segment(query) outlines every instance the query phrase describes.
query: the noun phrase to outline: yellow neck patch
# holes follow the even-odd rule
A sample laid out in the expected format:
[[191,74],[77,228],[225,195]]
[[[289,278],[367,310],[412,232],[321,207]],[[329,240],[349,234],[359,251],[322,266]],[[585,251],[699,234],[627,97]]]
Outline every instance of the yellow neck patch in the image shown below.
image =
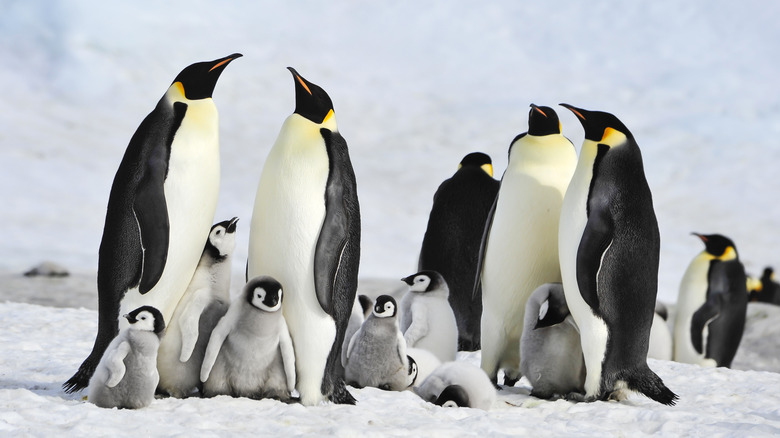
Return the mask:
[[733,260],[737,258],[737,254],[735,249],[731,246],[728,246],[724,252],[718,259],[725,261]]
[[627,140],[627,136],[625,134],[610,127],[607,127],[604,131],[604,133],[600,142],[601,144],[605,144],[611,147],[618,146],[622,145]]
[[486,164],[488,163],[484,164],[480,167],[484,172],[485,172],[492,177],[493,177],[493,166],[490,164]]

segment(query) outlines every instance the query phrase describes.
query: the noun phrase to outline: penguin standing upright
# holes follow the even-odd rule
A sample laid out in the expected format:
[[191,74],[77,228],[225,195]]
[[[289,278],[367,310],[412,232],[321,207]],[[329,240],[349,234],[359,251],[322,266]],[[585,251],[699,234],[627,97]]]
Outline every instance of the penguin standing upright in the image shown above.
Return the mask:
[[705,243],[705,249],[692,260],[683,277],[679,292],[675,322],[674,339],[674,361],[689,363],[712,367],[730,367],[742,337],[745,325],[747,305],[747,284],[745,271],[732,240],[719,234],[705,235],[693,233]]
[[541,284],[561,281],[558,257],[558,220],[562,201],[576,164],[577,159],[573,144],[561,134],[561,126],[557,115],[551,108],[531,105],[527,132],[517,136],[510,145],[508,166],[502,178],[498,195],[486,225],[480,262],[483,310],[481,321],[482,368],[495,383],[499,369],[504,369],[505,375],[504,384],[513,385],[520,376],[520,341],[523,330],[524,309],[529,295]]
[[200,387],[200,370],[210,335],[219,320],[226,312],[230,303],[231,256],[235,246],[236,218],[213,225],[199,263],[191,282],[173,314],[159,348],[158,357],[158,370],[160,375],[159,390],[172,396],[181,398],[189,396],[195,389]]
[[401,309],[400,328],[408,347],[421,348],[429,351],[436,355],[441,362],[455,361],[457,350],[457,325],[453,311],[448,301],[449,292],[447,283],[441,275],[434,271],[422,271],[402,279],[409,286],[409,290],[402,298],[400,304]]
[[345,387],[341,362],[341,349],[356,292],[360,249],[360,222],[356,183],[345,140],[338,131],[331,99],[323,89],[300,76],[294,69],[290,68],[295,83],[296,111],[285,120],[278,137],[267,158],[259,181],[251,226],[248,265],[248,276],[269,275],[284,283],[287,294],[282,308],[295,346],[298,380],[297,389],[304,405],[315,405],[328,399],[336,403],[354,404],[355,400]]
[[145,407],[152,403],[159,377],[156,366],[156,361],[160,338],[164,333],[165,325],[160,312],[151,306],[142,306],[123,316],[130,323],[114,338],[107,348],[89,382],[88,401],[102,408],[124,408],[135,409]]
[[481,286],[474,290],[480,246],[485,224],[499,188],[499,182],[493,178],[492,159],[486,154],[474,151],[463,158],[453,176],[441,183],[434,195],[428,222],[421,249],[418,266],[419,271],[426,270],[440,272],[449,287],[449,301],[457,321],[459,350],[474,351],[480,349],[480,322],[482,310]]
[[144,119],[131,139],[113,182],[109,199],[98,264],[98,331],[92,351],[77,371],[62,387],[68,392],[74,392],[86,386],[105,349],[126,321],[118,316],[146,304],[158,308],[166,322],[170,319],[196,268],[213,221],[219,189],[220,170],[217,109],[211,97],[220,74],[231,61],[242,56],[238,53],[212,61],[192,64],[180,72],[152,112]]
[[562,104],[576,115],[585,130],[585,138],[575,172],[565,196],[561,212],[559,242],[560,262],[564,291],[569,309],[579,329],[587,373],[583,400],[591,400],[625,397],[624,389],[640,392],[658,402],[673,405],[677,397],[647,365],[648,340],[652,323],[657,290],[660,238],[650,190],[645,178],[640,150],[630,131],[613,114],[585,110]]

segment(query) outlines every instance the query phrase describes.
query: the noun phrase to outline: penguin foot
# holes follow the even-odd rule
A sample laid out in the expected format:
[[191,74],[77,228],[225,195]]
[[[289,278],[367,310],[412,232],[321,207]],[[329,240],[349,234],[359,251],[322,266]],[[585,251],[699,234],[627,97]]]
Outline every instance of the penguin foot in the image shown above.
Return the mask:
[[357,401],[351,394],[347,389],[345,384],[343,380],[339,379],[334,384],[333,390],[327,398],[332,402],[338,404],[346,404],[355,405]]
[[577,392],[571,392],[567,394],[562,398],[568,401],[577,403],[582,402],[592,402],[598,399],[595,397],[588,397],[584,394]]

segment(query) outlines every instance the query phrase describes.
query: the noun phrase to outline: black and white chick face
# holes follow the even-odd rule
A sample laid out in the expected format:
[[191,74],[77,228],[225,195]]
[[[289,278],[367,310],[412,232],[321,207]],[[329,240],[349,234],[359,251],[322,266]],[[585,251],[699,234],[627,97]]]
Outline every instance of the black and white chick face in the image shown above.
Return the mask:
[[123,316],[130,322],[130,329],[137,330],[150,331],[160,335],[163,332],[165,328],[164,318],[159,310],[150,306],[142,306]]
[[418,375],[418,366],[416,362],[412,357],[407,355],[408,363],[409,364],[408,371],[410,380],[410,384],[407,386],[413,386],[416,382]]
[[213,225],[209,234],[207,246],[212,253],[215,259],[224,258],[231,254],[235,248],[236,225],[238,221],[237,216],[228,221],[223,221]]
[[469,407],[469,396],[465,389],[459,385],[450,385],[443,390],[435,402],[435,404],[444,407]]
[[379,318],[384,318],[393,317],[396,315],[397,307],[395,300],[391,296],[387,295],[380,295],[376,300],[373,311],[373,315]]
[[439,289],[444,280],[438,272],[430,271],[422,271],[402,279],[410,288],[410,292],[419,292],[417,293],[427,292]]
[[254,307],[267,312],[277,312],[281,307],[282,303],[283,291],[281,285],[275,280],[269,277],[259,277],[249,281],[245,287],[246,298],[249,303]]

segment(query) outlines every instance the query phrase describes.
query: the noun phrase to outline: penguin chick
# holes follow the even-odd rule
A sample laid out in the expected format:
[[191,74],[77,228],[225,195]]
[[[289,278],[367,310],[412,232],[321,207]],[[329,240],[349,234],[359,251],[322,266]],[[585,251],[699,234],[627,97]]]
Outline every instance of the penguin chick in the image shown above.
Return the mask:
[[102,408],[124,408],[135,409],[148,406],[153,400],[159,377],[156,365],[157,353],[161,337],[164,333],[165,325],[162,315],[156,308],[149,306],[142,306],[123,316],[131,324],[119,332],[107,348],[89,382],[88,401]]
[[449,290],[445,280],[437,271],[422,271],[402,279],[409,286],[409,290],[403,297],[400,304],[401,308],[400,328],[408,347],[425,349],[433,353],[443,362],[455,360],[457,349],[457,342],[458,336],[457,325],[453,310],[448,301]]
[[705,245],[705,249],[690,262],[681,282],[675,321],[674,340],[674,361],[710,366],[729,367],[740,343],[744,329],[747,305],[747,296],[746,275],[733,241],[719,234],[705,235],[694,233]]
[[262,276],[251,279],[246,285],[241,296],[232,302],[227,312],[213,330],[207,346],[200,373],[204,396],[229,395],[236,397],[263,398],[272,398],[289,401],[296,382],[294,350],[287,326],[281,311],[283,295],[282,286],[272,277]]
[[200,371],[210,335],[219,320],[226,312],[230,303],[231,256],[235,247],[235,235],[238,218],[233,218],[228,221],[223,221],[213,225],[197,268],[187,289],[175,310],[159,348],[157,366],[161,377],[157,389],[174,397],[182,398],[189,396],[196,388],[200,388]]
[[416,377],[416,366],[411,366],[406,350],[406,344],[398,326],[396,301],[389,295],[380,295],[376,300],[373,311],[352,338],[347,349],[345,371],[346,383],[359,388],[368,386],[398,391],[404,390],[411,385]]
[[444,406],[456,406],[476,408],[490,410],[496,399],[496,390],[485,372],[479,367],[463,361],[453,361],[442,364],[417,387],[415,388],[415,392],[426,401]]
[[436,368],[442,364],[438,357],[429,351],[421,348],[407,347],[406,353],[411,359],[415,361],[417,368],[417,375],[416,382],[411,386],[406,389],[412,391],[415,386],[419,386]]
[[521,359],[520,368],[523,375],[527,377],[533,389],[531,396],[548,399],[557,396],[563,396],[571,392],[582,392],[585,378],[585,367],[578,329],[570,313],[566,302],[562,285],[558,283],[547,283],[536,289],[530,296],[525,309],[523,334],[521,338]]

